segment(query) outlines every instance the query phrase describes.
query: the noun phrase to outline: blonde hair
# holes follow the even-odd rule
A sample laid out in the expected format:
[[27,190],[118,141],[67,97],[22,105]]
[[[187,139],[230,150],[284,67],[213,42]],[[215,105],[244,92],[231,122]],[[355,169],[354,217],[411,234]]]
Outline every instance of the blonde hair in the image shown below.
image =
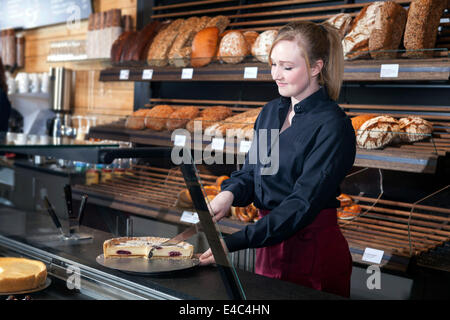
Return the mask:
[[280,29],[270,51],[269,62],[271,53],[275,45],[282,40],[296,41],[307,64],[309,76],[311,77],[310,73],[311,65],[315,64],[317,60],[322,60],[324,64],[319,76],[319,84],[326,87],[329,97],[335,101],[338,99],[343,80],[344,66],[343,50],[340,36],[337,29],[327,23],[318,24],[307,21],[293,22],[286,25]]

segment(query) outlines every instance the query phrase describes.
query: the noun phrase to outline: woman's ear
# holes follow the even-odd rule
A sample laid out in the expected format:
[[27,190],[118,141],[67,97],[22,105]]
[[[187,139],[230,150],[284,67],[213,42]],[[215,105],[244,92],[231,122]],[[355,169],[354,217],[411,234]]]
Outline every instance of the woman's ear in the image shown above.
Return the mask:
[[315,63],[311,68],[311,76],[314,77],[320,74],[321,70],[322,70],[324,63],[322,59],[318,59]]

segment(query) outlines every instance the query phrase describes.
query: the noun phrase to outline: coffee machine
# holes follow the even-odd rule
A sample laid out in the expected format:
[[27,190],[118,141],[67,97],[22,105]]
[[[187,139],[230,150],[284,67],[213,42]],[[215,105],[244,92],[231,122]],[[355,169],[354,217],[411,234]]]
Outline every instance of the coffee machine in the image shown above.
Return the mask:
[[49,75],[49,94],[50,98],[49,101],[51,110],[54,112],[55,116],[47,121],[47,130],[49,136],[58,137],[66,136],[69,137],[75,137],[76,133],[72,127],[70,121],[70,116],[71,114],[75,81],[74,80],[75,73],[71,70],[63,67],[59,67],[55,68],[50,68]]

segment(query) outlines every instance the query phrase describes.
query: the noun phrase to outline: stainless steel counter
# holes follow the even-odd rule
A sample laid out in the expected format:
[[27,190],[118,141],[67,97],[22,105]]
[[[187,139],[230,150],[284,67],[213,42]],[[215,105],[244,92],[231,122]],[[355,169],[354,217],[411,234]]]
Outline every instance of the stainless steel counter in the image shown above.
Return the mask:
[[[102,253],[102,245],[105,240],[113,237],[111,234],[82,226],[80,232],[91,234],[93,239],[85,240],[75,243],[59,240],[57,231],[48,215],[40,212],[26,212],[3,206],[0,209],[0,255],[7,256],[22,256],[42,260],[48,267],[49,276],[53,281],[50,287],[39,293],[29,294],[36,299],[140,299],[193,299],[210,300],[229,299],[218,270],[215,266],[200,267],[160,276],[138,276],[106,268],[96,262],[96,257]],[[251,300],[282,299],[340,299],[340,297],[281,281],[259,276],[245,271],[237,270],[237,274],[241,282],[247,299]],[[66,226],[63,220],[63,228]]]

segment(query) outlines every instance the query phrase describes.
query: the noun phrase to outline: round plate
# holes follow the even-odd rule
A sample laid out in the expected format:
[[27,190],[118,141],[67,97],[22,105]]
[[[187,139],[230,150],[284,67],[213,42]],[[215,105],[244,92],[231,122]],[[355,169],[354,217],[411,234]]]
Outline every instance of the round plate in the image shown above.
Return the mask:
[[142,275],[155,275],[179,271],[190,269],[196,267],[199,263],[199,259],[194,258],[190,259],[157,259],[135,258],[119,258],[113,257],[105,258],[103,254],[101,254],[95,259],[99,264],[108,268],[119,270],[124,272]]
[[6,293],[0,292],[0,296],[5,295],[18,295],[31,293],[41,291],[45,289],[50,286],[51,282],[51,279],[47,277],[47,278],[44,284],[36,288],[29,290],[13,292],[8,292]]

